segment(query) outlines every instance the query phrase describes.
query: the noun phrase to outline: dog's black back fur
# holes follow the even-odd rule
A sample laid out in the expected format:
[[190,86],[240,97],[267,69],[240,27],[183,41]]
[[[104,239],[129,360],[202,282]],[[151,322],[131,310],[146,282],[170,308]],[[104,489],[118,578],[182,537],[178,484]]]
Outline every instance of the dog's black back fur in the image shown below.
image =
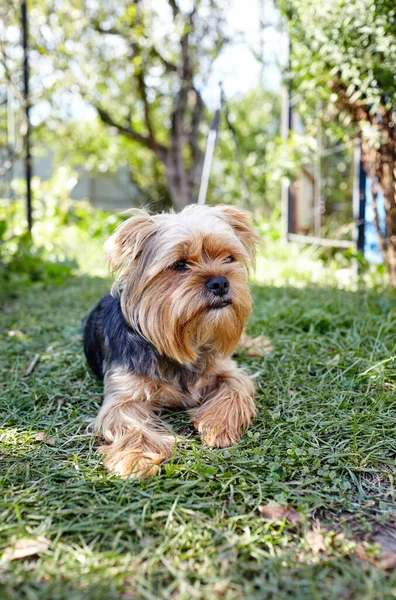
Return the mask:
[[151,370],[152,363],[158,360],[158,356],[154,347],[132,330],[122,315],[119,298],[106,293],[89,315],[84,330],[84,350],[89,365],[98,378],[103,379],[106,368],[110,366],[121,367],[126,367],[132,371],[144,374]]
[[204,362],[191,366],[183,366],[168,358],[159,354],[155,347],[130,327],[122,313],[119,297],[114,297],[110,294],[105,294],[89,315],[84,328],[84,349],[88,364],[92,370],[100,379],[104,379],[105,371],[111,367],[122,367],[134,373],[178,385],[184,391],[188,389],[189,385],[199,378],[207,366]]

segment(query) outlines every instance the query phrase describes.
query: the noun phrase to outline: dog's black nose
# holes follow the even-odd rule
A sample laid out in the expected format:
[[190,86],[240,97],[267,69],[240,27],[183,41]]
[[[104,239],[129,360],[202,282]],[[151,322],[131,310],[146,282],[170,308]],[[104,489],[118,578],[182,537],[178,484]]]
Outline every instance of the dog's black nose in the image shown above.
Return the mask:
[[218,277],[212,277],[206,281],[206,287],[210,292],[216,296],[220,296],[221,297],[227,294],[229,290],[230,285],[228,279],[219,275]]

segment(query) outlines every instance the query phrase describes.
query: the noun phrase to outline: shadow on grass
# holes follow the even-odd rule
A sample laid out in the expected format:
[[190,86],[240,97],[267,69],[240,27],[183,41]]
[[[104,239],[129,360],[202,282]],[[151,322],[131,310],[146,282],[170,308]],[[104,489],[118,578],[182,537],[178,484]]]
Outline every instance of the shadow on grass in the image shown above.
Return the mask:
[[[357,558],[354,543],[369,539],[376,527],[390,520],[394,510],[394,475],[396,463],[395,367],[395,298],[390,294],[341,291],[329,287],[281,288],[254,287],[255,307],[247,332],[252,335],[268,334],[275,349],[272,355],[254,359],[238,353],[237,362],[253,371],[258,384],[258,418],[237,447],[217,451],[203,446],[182,412],[166,416],[181,437],[176,454],[155,478],[141,481],[121,480],[106,474],[94,450],[94,440],[85,433],[87,422],[96,414],[102,399],[102,385],[88,372],[82,352],[80,324],[83,317],[109,287],[108,280],[74,276],[61,285],[13,285],[2,305],[1,319],[5,334],[1,347],[2,389],[0,399],[2,459],[0,552],[20,537],[45,535],[51,542],[48,552],[38,559],[25,559],[1,565],[0,578],[4,598],[115,598],[125,592],[125,598],[243,598],[292,598],[390,597],[395,584],[393,573],[387,579],[382,570]],[[266,523],[259,518],[257,506],[271,502],[295,507],[303,517],[301,527]],[[333,530],[323,549],[315,553],[304,536],[318,517],[323,531]],[[37,431],[55,439],[54,447],[33,440]],[[24,377],[25,369],[36,353],[41,357],[30,377]],[[339,543],[331,542],[336,532],[344,534]]]
[[[289,549],[268,547],[263,541],[260,550],[246,560],[249,548],[243,552],[214,545],[207,552],[206,558],[198,555],[190,545],[190,556],[182,559],[176,555],[160,557],[154,548],[151,552],[142,552],[145,558],[129,555],[123,562],[110,554],[101,554],[93,552],[79,552],[80,576],[63,568],[56,569],[54,564],[44,580],[34,578],[35,565],[30,561],[30,568],[23,581],[19,580],[19,594],[15,595],[15,581],[8,584],[9,574],[3,574],[2,599],[7,600],[36,598],[42,600],[110,600],[116,598],[197,598],[201,600],[220,598],[235,599],[250,598],[254,600],[288,598],[299,600],[317,598],[332,600],[343,598],[373,598],[379,600],[392,598],[396,575],[393,571],[388,577],[371,563],[362,564],[346,546],[333,549],[331,557],[320,555],[313,558],[301,547]],[[68,549],[59,546],[58,554],[65,556]],[[71,570],[76,571],[74,563]]]

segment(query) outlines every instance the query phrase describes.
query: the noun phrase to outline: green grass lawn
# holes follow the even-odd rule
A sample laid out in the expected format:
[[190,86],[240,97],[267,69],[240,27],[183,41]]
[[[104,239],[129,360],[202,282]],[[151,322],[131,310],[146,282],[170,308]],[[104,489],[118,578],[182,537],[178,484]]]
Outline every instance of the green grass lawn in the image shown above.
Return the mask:
[[[86,433],[87,422],[96,414],[102,398],[102,387],[87,370],[82,351],[80,321],[100,295],[109,288],[108,280],[83,276],[71,278],[61,285],[18,286],[4,294],[1,318],[3,331],[1,352],[2,384],[0,413],[1,437],[0,556],[19,539],[46,537],[45,549],[38,555],[0,563],[0,599],[96,600],[172,598],[176,600],[203,599],[384,599],[396,597],[396,571],[388,568],[396,554],[396,516],[394,483],[396,460],[395,297],[386,292],[339,290],[327,284],[325,271],[320,285],[254,286],[255,308],[248,330],[251,335],[268,334],[275,352],[263,358],[249,358],[242,352],[236,359],[256,374],[258,385],[258,418],[238,446],[222,450],[205,448],[183,412],[166,417],[180,437],[176,456],[163,466],[159,475],[143,481],[119,479],[106,473],[95,450],[96,440]],[[297,523],[263,521],[257,507],[272,503],[293,508],[302,516]],[[23,374],[36,353],[41,358],[30,377]],[[56,441],[53,446],[34,439],[41,431]]]

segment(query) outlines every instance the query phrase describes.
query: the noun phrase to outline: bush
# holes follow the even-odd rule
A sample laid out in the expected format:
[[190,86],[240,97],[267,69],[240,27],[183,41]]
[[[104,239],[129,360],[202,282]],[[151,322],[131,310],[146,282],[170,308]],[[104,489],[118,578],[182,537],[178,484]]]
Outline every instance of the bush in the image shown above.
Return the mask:
[[19,279],[29,282],[50,281],[58,283],[77,272],[86,272],[95,273],[102,272],[105,264],[102,248],[104,240],[110,235],[121,220],[120,216],[107,213],[93,208],[88,201],[74,201],[68,197],[75,183],[75,179],[72,172],[65,168],[59,169],[55,177],[42,183],[38,178],[33,178],[33,208],[34,224],[31,238],[26,232],[27,226],[25,211],[25,202],[22,198],[23,182],[15,181],[13,185],[16,198],[12,201],[0,200],[0,256],[1,262],[0,277],[3,282]]

